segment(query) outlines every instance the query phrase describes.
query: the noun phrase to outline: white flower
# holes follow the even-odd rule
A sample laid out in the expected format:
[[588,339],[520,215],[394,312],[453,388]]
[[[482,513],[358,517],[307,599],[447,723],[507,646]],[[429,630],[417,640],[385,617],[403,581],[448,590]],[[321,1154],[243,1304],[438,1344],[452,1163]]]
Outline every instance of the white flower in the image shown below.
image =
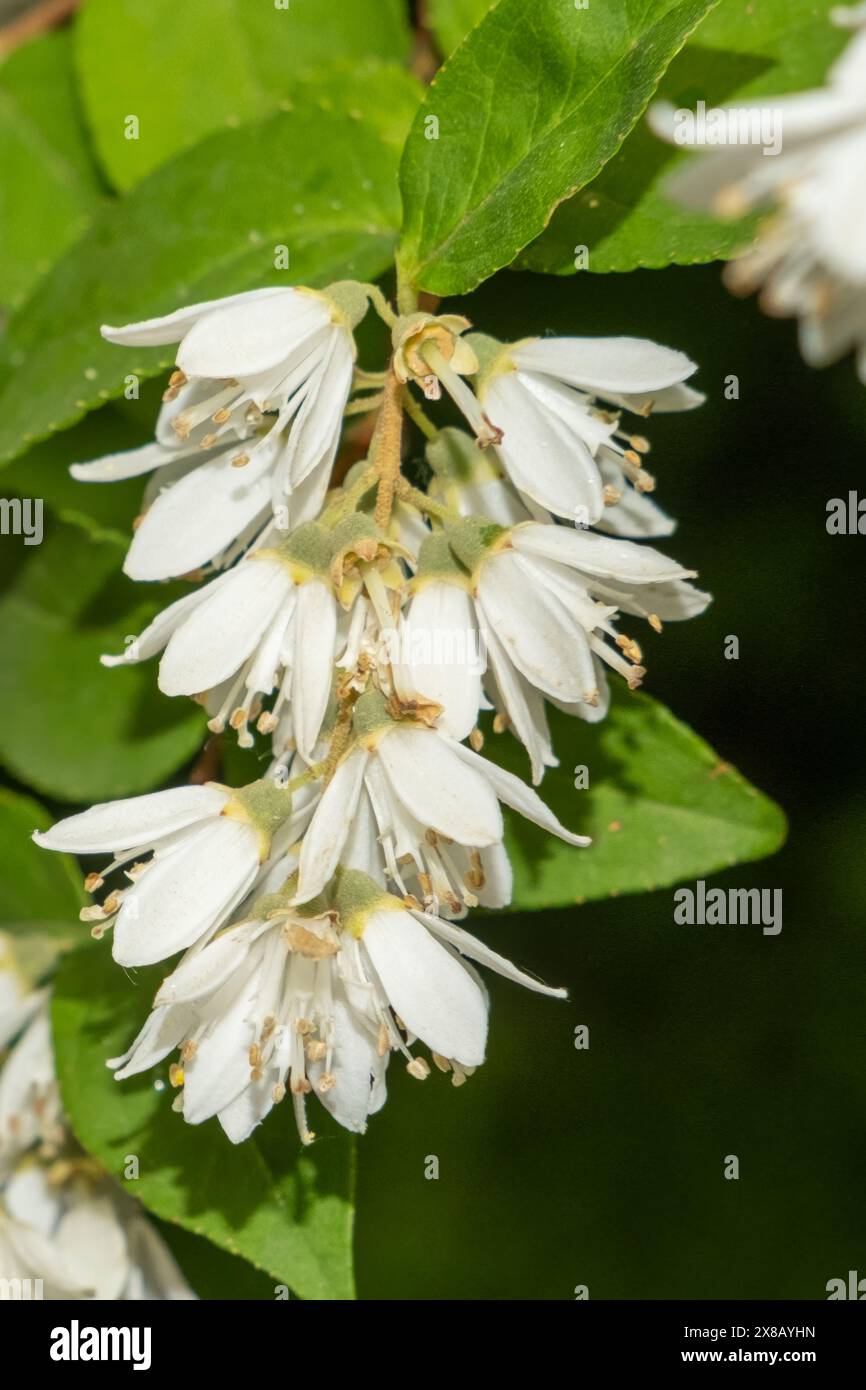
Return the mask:
[[[325,565],[317,570],[298,559],[290,541],[258,549],[228,572],[169,606],[117,657],[102,657],[103,663],[110,666],[145,660],[165,648],[159,669],[159,687],[166,695],[209,696],[210,730],[220,733],[228,721],[238,733],[241,746],[252,746],[253,738],[247,727],[249,719],[257,716],[260,733],[276,730],[285,704],[291,707],[293,737],[302,755],[311,761],[329,699],[338,640],[338,607]],[[260,714],[262,700],[276,692],[271,709]]]
[[[95,934],[101,935],[109,924],[114,926],[113,955],[118,964],[129,966],[152,964],[212,935],[252,889],[279,833],[294,841],[290,793],[268,778],[235,791],[214,784],[181,787],[97,806],[59,822],[50,831],[32,836],[43,847],[76,854],[113,854],[113,862],[101,873],[87,879],[91,891],[101,886],[104,876],[125,865],[131,887],[111,891],[101,906],[82,910],[83,920],[96,920]],[[152,861],[140,863],[142,856],[153,852]]]
[[41,1281],[41,1296],[47,1299],[144,1300],[189,1300],[195,1298],[166,1244],[132,1202],[105,1177],[94,1177],[87,1160],[66,1162],[62,1180],[34,1163],[22,1164],[0,1193],[0,1279]]
[[446,536],[441,531],[427,538],[420,549],[416,574],[411,583],[411,598],[397,628],[391,665],[398,695],[406,701],[418,697],[442,708],[437,727],[456,741],[463,741],[475,727],[479,709],[487,706],[482,691],[485,656],[483,640],[476,618],[468,576],[455,560]]
[[[37,1011],[0,1069],[0,1280],[31,1281],[31,1296],[50,1298],[145,1299],[194,1298],[167,1247],[129,1198],[74,1147],[64,1119],[55,1075],[47,990],[32,995]],[[33,1281],[39,1279],[41,1294],[32,1293]]]
[[301,903],[318,896],[339,866],[361,869],[382,884],[390,879],[404,895],[417,885],[421,899],[442,911],[461,916],[468,906],[502,907],[511,900],[511,869],[502,842],[504,830],[499,800],[571,845],[586,846],[590,840],[567,831],[540,798],[519,779],[434,728],[410,722],[394,722],[379,691],[370,690],[357,701],[354,718],[357,741],[341,761],[316,806],[301,846],[297,898]]
[[[599,406],[598,399],[633,412],[678,411],[699,405],[703,396],[683,383],[697,368],[683,353],[636,338],[567,338],[529,339],[506,347],[478,334],[468,339],[483,363],[476,387],[479,406],[498,431],[495,443],[509,478],[531,512],[541,509],[587,526],[601,522],[610,528],[648,536],[668,533],[672,523],[644,496],[655,484],[641,464],[647,441],[620,429],[618,416]],[[616,506],[624,495],[630,495],[627,509],[617,516]]]
[[[760,230],[755,245],[726,267],[726,282],[733,291],[744,294],[763,286],[761,305],[772,315],[798,316],[801,352],[810,365],[823,367],[854,348],[860,377],[866,383],[866,239],[863,234],[863,191],[866,186],[866,30],[857,34],[828,74],[826,87],[779,98],[765,97],[759,106],[740,108],[717,118],[760,129],[763,117],[769,116],[777,126],[782,150],[770,156],[761,144],[709,145],[706,124],[678,125],[673,107],[661,103],[650,111],[650,124],[660,137],[707,152],[671,181],[670,195],[691,206],[726,216],[738,216],[755,207],[770,206],[778,211]],[[841,25],[866,25],[866,5],[837,11],[832,15]]]
[[57,1148],[64,1135],[59,1093],[55,1076],[46,989],[29,995],[32,1017],[0,1069],[0,1175],[4,1174],[20,1156],[35,1145],[43,1146],[49,1152]]
[[658,632],[664,620],[684,619],[702,612],[710,598],[687,583],[695,575],[649,547],[552,524],[528,522],[507,530],[476,517],[449,526],[424,544],[413,586],[417,591],[401,628],[400,665],[394,669],[402,697],[423,696],[441,706],[437,727],[458,740],[470,735],[483,702],[482,671],[496,707],[507,718],[530,754],[534,783],[540,781],[545,766],[556,766],[544,709],[545,698],[568,713],[595,723],[604,717],[610,704],[604,665],[612,666],[634,689],[645,675],[637,642],[617,632],[613,622],[619,610],[645,617]]
[[352,382],[355,352],[352,330],[366,310],[366,296],[361,286],[341,284],[322,292],[305,289],[264,289],[192,306],[160,318],[102,331],[110,341],[134,347],[179,343],[175,373],[157,427],[157,441],[139,449],[72,467],[73,476],[83,481],[110,481],[156,470],[167,486],[156,493],[136,532],[123,568],[131,578],[153,580],[182,575],[210,562],[222,562],[234,543],[270,523],[273,511],[286,511],[293,527],[317,514],[326,490]]
[[616,630],[614,623],[618,610],[642,617],[658,632],[663,622],[691,618],[703,611],[711,599],[687,582],[695,574],[651,548],[562,526],[527,523],[503,534],[473,570],[473,588],[500,704],[530,754],[535,782],[553,759],[542,708],[531,692],[536,692],[570,714],[595,722],[605,717],[610,702],[604,666],[612,667],[634,689],[645,675],[639,644]]
[[343,1127],[362,1133],[368,1118],[386,1102],[385,1072],[391,1050],[405,1054],[410,1073],[422,1079],[430,1071],[423,1058],[413,1057],[409,1047],[416,1036],[430,1048],[440,1069],[451,1070],[456,1085],[484,1061],[487,1029],[487,995],[467,960],[479,962],[536,991],[560,998],[565,994],[534,981],[463,930],[391,897],[361,872],[340,872],[332,895],[301,908],[291,905],[296,880],[254,906],[252,918],[227,930],[199,952],[190,952],[160,988],[153,1013],[127,1055],[111,1061],[119,1080],[152,1067],[182,1042],[181,1059],[170,1074],[182,1091],[177,1104],[187,1122],[197,1124],[215,1115],[232,1141],[241,1143],[287,1093],[291,1095],[301,1139],[311,1141],[304,1098],[312,1092]]

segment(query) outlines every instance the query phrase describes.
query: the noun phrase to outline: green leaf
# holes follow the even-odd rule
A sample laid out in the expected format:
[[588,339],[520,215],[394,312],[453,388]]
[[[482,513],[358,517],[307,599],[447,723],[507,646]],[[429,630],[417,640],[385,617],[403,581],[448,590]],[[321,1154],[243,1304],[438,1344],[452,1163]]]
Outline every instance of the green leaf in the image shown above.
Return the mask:
[[100,197],[100,181],[92,161],[76,98],[69,34],[60,32],[40,38],[14,52],[0,69],[0,167],[4,168],[0,191],[0,304],[14,308],[88,223]]
[[[200,1127],[189,1126],[171,1109],[172,1091],[162,1080],[155,1086],[152,1074],[118,1084],[104,1064],[106,1058],[124,1052],[147,1014],[161,975],[159,968],[136,972],[134,991],[105,946],[87,945],[66,957],[54,986],[53,1025],[59,1078],[65,1107],[77,1139],[153,1213],[212,1241],[216,1245],[247,1260],[305,1299],[347,1299],[353,1296],[351,1255],[354,1152],[351,1138],[328,1127],[311,1149],[301,1150],[289,1102],[278,1108],[249,1140],[232,1146],[213,1120]],[[140,1158],[139,1180],[123,1182],[125,1158],[132,1153]]]
[[[209,135],[267,115],[293,94],[294,82],[301,73],[337,57],[356,62],[369,57],[401,61],[408,52],[409,34],[403,0],[291,0],[281,7],[267,0],[147,0],[87,0],[77,24],[77,57],[83,96],[99,155],[113,184],[126,189],[181,150]],[[131,116],[139,123],[134,138],[129,138]]]
[[96,541],[78,529],[48,520],[42,545],[22,548],[21,563],[0,603],[0,642],[5,655],[0,674],[0,703],[5,711],[0,727],[0,762],[17,778],[56,800],[76,802],[99,801],[146,791],[160,784],[196,753],[204,734],[204,712],[186,700],[166,701],[156,690],[153,667],[146,665],[108,670],[98,664],[101,653],[122,651],[126,635],[137,633],[153,613],[177,596],[179,586],[160,586],[145,597],[119,572],[124,552],[118,545]]
[[497,0],[428,0],[429,14],[429,21],[441,52],[447,56],[459,45],[472,28],[478,24]]
[[[519,264],[528,269],[559,274],[574,274],[577,249],[586,247],[591,272],[627,271],[640,267],[656,268],[672,263],[687,264],[728,257],[752,235],[754,220],[724,223],[674,205],[664,195],[669,175],[689,156],[656,138],[642,122],[597,178],[557,211],[548,229],[522,254]],[[658,96],[678,108],[693,109],[699,99],[711,106],[745,104],[821,84],[828,67],[851,35],[831,25],[828,16],[836,0],[723,0],[674,61],[660,84]]]
[[609,0],[580,11],[562,0],[501,0],[436,76],[410,132],[400,169],[405,221],[399,258],[402,275],[411,284],[443,295],[464,293],[508,263],[543,230],[555,206],[593,178],[617,149],[647,104],[663,71],[714,0]]
[[0,789],[0,840],[4,870],[0,887],[0,922],[4,930],[20,926],[49,930],[54,935],[58,932],[75,933],[79,908],[86,902],[75,860],[65,855],[47,853],[32,842],[32,831],[48,829],[53,820],[37,801],[7,789]]
[[[594,837],[587,849],[572,848],[516,816],[511,818],[507,842],[515,873],[513,910],[539,909],[657,889],[774,853],[785,840],[785,815],[666,708],[646,695],[617,691],[607,720],[591,727],[552,711],[551,730],[561,767],[547,771],[539,793],[568,828]],[[527,757],[514,739],[488,738],[484,754],[525,778]],[[575,789],[575,767],[588,768],[589,788]]]
[[[324,284],[339,278],[375,279],[390,265],[400,217],[396,150],[356,110],[348,121],[339,111],[300,108],[209,139],[150,176],[124,200],[104,211],[81,241],[58,264],[9,325],[8,354],[14,368],[0,397],[0,461],[8,459],[123,391],[127,375],[153,376],[173,361],[173,349],[122,350],[101,340],[100,323],[121,323],[166,312],[178,306],[264,284]],[[275,247],[289,248],[289,270],[274,270]]]

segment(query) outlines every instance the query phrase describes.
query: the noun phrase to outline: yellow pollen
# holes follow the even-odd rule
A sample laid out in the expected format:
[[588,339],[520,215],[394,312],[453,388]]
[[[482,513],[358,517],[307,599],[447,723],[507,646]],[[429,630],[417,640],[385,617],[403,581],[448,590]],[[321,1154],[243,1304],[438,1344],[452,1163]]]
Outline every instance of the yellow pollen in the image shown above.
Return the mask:
[[624,635],[619,635],[616,639],[616,644],[623,652],[626,657],[635,664],[641,663],[642,655],[641,650],[638,643]]

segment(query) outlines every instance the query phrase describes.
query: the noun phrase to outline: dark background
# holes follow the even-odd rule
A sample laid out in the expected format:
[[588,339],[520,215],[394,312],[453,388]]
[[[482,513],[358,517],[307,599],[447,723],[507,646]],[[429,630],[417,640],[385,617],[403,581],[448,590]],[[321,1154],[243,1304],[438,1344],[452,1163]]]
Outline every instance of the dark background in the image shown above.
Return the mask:
[[[493,978],[490,1059],[460,1091],[435,1072],[423,1086],[392,1066],[390,1101],[361,1142],[357,1253],[361,1298],[570,1299],[581,1283],[593,1298],[826,1298],[826,1282],[855,1268],[865,1277],[866,1064],[864,962],[863,623],[865,536],[829,536],[826,501],[866,485],[866,396],[850,361],[822,374],[802,365],[793,324],[774,322],[725,293],[717,266],[563,280],[505,273],[457,306],[486,331],[518,338],[531,326],[580,335],[634,333],[683,349],[698,362],[707,404],[693,413],[648,422],[659,500],[679,521],[678,533],[661,547],[697,569],[716,601],[701,619],[667,628],[653,647],[646,686],[786,809],[790,841],[774,858],[714,876],[714,885],[783,889],[784,930],[773,938],[756,926],[676,926],[672,890],[543,914],[489,918],[474,924],[496,949],[571,993],[564,1005]],[[590,1027],[589,1051],[574,1050],[574,1026]],[[740,637],[739,661],[723,658],[726,635]],[[724,378],[739,376],[739,400],[724,400]],[[739,1180],[724,1179],[725,1156],[739,1156]],[[439,1180],[423,1177],[429,1155],[439,1157]]]

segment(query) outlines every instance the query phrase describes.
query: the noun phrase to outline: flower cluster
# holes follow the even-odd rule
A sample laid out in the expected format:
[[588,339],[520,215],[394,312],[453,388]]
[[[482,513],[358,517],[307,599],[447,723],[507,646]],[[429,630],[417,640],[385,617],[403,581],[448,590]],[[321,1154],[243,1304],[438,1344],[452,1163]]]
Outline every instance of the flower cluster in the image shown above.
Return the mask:
[[16,1295],[61,1299],[138,1300],[195,1298],[165,1243],[134,1202],[95,1163],[78,1149],[65,1123],[54,1072],[48,989],[34,989],[16,949],[21,943],[0,933],[0,1051],[10,1048],[0,1068],[0,1280],[30,1291]]
[[[702,398],[686,383],[696,366],[682,353],[638,339],[532,339],[508,345],[476,333],[457,316],[394,311],[376,287],[349,282],[323,289],[265,289],[189,308],[161,319],[103,331],[113,341],[129,345],[180,344],[152,445],[72,468],[86,482],[153,473],[125,567],[134,580],[194,576],[197,587],[166,609],[108,665],[159,658],[159,689],[203,703],[214,735],[233,729],[242,746],[266,745],[266,775],[248,786],[191,785],[95,807],[34,838],[48,849],[111,858],[86,884],[106,894],[84,913],[97,936],[112,929],[114,958],[128,968],[181,958],[164,980],[146,1025],[127,1053],[109,1063],[121,1080],[180,1052],[170,1068],[178,1108],[193,1125],[214,1116],[238,1143],[288,1094],[303,1141],[313,1138],[305,1104],[313,1094],[341,1125],[359,1132],[384,1101],[387,1060],[398,1051],[419,1080],[431,1071],[417,1044],[459,1085],[485,1059],[488,1001],[476,965],[557,997],[457,925],[471,907],[505,908],[513,893],[502,806],[578,848],[590,842],[562,825],[534,789],[487,756],[479,718],[489,711],[495,734],[510,728],[526,749],[534,787],[555,762],[547,704],[592,723],[606,716],[610,673],[634,689],[644,676],[640,645],[618,625],[624,614],[657,630],[706,607],[692,573],[643,542],[670,533],[673,523],[653,502],[646,441],[623,420],[694,407]],[[393,349],[386,371],[358,369],[353,331],[372,304],[391,330]],[[348,415],[373,416],[367,457],[343,471],[337,453]],[[426,407],[448,392],[469,428],[436,427]],[[426,439],[426,457],[408,477],[404,469],[410,427]]]
[[[744,295],[760,289],[762,307],[773,316],[797,316],[802,355],[811,366],[825,367],[853,349],[860,378],[866,384],[866,242],[861,229],[862,192],[866,183],[866,4],[835,9],[831,16],[839,26],[860,29],[831,70],[824,88],[779,98],[765,98],[761,105],[720,111],[721,116],[759,121],[768,112],[780,126],[778,152],[747,144],[712,150],[705,131],[693,127],[686,144],[705,153],[703,158],[691,162],[671,181],[670,194],[686,205],[724,217],[738,217],[759,207],[774,209],[753,246],[726,266],[725,281],[733,292]],[[659,103],[649,114],[655,132],[667,140],[677,140],[676,113],[670,105]]]

